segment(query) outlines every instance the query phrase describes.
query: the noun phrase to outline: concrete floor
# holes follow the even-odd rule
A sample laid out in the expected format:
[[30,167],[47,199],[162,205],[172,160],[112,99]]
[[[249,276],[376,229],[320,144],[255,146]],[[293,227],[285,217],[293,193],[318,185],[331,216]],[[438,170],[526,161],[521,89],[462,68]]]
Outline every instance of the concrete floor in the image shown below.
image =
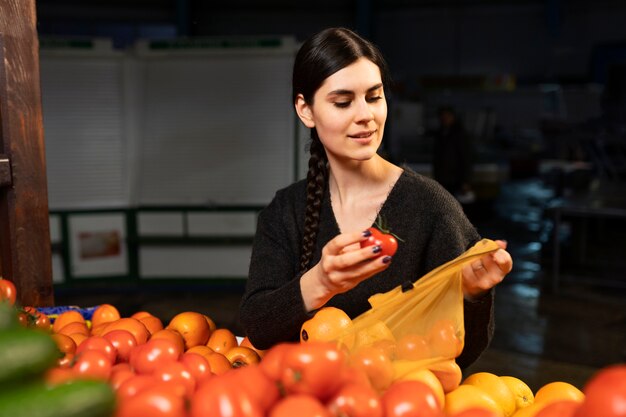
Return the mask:
[[[555,294],[545,290],[547,280],[552,274],[549,249],[550,222],[544,214],[544,208],[555,195],[539,179],[528,179],[509,182],[503,187],[497,200],[487,207],[467,207],[469,216],[484,237],[507,240],[514,260],[514,270],[496,290],[496,331],[491,345],[477,361],[465,373],[483,371],[522,378],[534,391],[547,382],[562,380],[581,387],[597,369],[613,363],[626,362],[626,289],[603,287],[563,280],[560,293]],[[218,288],[200,285],[196,288],[145,289],[123,294],[114,290],[94,292],[60,291],[55,295],[57,305],[79,305],[84,307],[107,303],[115,304],[125,316],[144,309],[166,321],[181,311],[189,310],[201,312],[213,318],[220,327],[226,327],[237,333],[241,332],[236,315],[242,288]],[[626,272],[618,271],[617,279],[624,283]]]

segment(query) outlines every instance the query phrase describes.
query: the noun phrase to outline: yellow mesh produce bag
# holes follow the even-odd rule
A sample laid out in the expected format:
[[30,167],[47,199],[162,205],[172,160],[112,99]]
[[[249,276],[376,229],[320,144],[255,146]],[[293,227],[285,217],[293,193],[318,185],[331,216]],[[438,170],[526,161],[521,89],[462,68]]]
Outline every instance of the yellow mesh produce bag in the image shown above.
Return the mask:
[[[399,286],[388,292],[374,295],[369,299],[371,309],[352,320],[352,325],[337,338],[337,342],[349,351],[351,358],[356,358],[363,355],[374,347],[385,352],[391,362],[392,380],[400,379],[417,370],[426,368],[432,371],[440,380],[446,393],[460,382],[461,373],[454,359],[461,353],[464,343],[463,298],[462,287],[462,267],[472,261],[499,248],[496,242],[484,238],[458,257],[439,267],[412,283],[412,287]],[[377,381],[382,384],[376,388],[384,389],[389,381]],[[386,375],[374,377],[383,380],[389,377],[389,366]],[[379,374],[386,374],[379,369]]]

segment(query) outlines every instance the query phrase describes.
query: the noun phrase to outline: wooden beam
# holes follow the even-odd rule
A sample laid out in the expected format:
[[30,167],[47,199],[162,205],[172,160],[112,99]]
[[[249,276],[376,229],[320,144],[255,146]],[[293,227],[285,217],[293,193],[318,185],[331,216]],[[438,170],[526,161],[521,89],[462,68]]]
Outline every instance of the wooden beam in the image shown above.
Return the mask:
[[41,102],[39,59],[39,46],[36,28],[35,0],[0,0],[0,154],[4,156],[0,165],[0,217],[0,274],[15,283],[18,294],[18,300],[21,305],[48,306],[54,303],[53,295],[47,185]]

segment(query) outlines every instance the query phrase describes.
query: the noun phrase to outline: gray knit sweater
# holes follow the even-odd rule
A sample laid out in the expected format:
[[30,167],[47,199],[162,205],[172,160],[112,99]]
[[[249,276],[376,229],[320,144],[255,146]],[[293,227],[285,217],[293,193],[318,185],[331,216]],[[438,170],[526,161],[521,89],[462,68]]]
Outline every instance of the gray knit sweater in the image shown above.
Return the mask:
[[[481,238],[466,217],[457,201],[436,182],[406,168],[390,192],[379,213],[386,221],[390,229],[403,239],[389,267],[384,271],[366,280],[347,292],[334,296],[326,305],[340,308],[353,318],[369,309],[368,297],[376,293],[385,292],[408,281],[414,281],[436,267],[458,256]],[[245,333],[256,347],[266,349],[280,341],[299,341],[299,331],[303,322],[313,316],[306,312],[301,294],[299,266],[306,199],[306,181],[302,180],[278,191],[272,201],[259,215],[251,260],[249,275],[240,308],[240,320]],[[488,345],[493,334],[493,291],[478,301],[464,303],[465,349],[456,362],[463,368],[475,361]],[[311,267],[320,260],[322,247],[340,232],[332,210],[329,192],[326,190],[321,209],[319,230]]]

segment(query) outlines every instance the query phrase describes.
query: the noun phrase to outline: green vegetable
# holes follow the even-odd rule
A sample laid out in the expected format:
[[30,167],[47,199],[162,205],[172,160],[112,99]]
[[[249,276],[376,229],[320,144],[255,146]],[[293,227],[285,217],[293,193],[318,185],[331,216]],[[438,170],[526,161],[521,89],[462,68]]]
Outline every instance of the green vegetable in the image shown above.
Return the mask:
[[60,352],[56,344],[49,334],[37,330],[22,328],[11,329],[0,331],[0,388],[18,382],[27,381],[42,374],[48,369],[55,365],[57,360],[60,356]]
[[82,380],[64,383],[53,387],[48,387],[41,381],[6,391],[0,393],[0,417],[107,417],[112,416],[115,408],[115,396],[113,390],[106,382]]
[[19,324],[17,318],[17,312],[15,308],[6,301],[0,301],[0,331],[8,329],[17,327]]

